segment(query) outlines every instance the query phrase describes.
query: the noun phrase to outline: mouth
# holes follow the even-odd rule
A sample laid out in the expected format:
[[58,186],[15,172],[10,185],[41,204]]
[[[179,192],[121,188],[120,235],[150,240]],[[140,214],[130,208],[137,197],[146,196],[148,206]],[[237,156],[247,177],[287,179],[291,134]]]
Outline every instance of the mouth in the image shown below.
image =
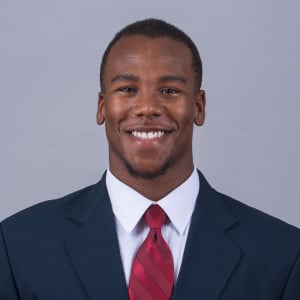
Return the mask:
[[165,131],[158,130],[156,131],[141,131],[133,130],[135,131],[131,131],[131,135],[140,139],[146,140],[150,140],[160,138],[165,135]]

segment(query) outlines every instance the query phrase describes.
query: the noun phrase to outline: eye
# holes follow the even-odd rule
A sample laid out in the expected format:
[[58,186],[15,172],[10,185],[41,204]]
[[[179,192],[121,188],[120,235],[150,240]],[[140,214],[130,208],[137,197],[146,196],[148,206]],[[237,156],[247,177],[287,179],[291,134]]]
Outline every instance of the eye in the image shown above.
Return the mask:
[[163,88],[161,91],[162,94],[175,94],[179,93],[179,90],[172,88]]
[[135,88],[131,86],[123,86],[125,87],[120,87],[116,90],[123,93],[134,93],[136,92],[136,88]]

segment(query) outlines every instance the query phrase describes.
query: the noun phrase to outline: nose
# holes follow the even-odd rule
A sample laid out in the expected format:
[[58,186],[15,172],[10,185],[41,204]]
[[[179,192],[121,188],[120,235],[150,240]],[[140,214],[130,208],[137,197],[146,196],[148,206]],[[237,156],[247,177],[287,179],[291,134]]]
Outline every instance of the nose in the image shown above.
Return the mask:
[[146,117],[159,116],[161,115],[163,111],[163,107],[158,95],[157,95],[153,92],[148,91],[144,91],[139,93],[135,100],[134,105],[132,110],[136,116],[144,116]]

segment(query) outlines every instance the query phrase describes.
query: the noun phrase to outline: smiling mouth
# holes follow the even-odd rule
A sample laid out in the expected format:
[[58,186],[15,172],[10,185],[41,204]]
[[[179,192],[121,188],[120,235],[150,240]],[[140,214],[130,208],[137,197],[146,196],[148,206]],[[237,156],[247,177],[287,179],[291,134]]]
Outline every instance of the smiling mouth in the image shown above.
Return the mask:
[[166,133],[163,131],[148,131],[150,132],[142,131],[133,131],[131,132],[132,136],[142,139],[147,140],[149,140],[159,138],[161,138]]

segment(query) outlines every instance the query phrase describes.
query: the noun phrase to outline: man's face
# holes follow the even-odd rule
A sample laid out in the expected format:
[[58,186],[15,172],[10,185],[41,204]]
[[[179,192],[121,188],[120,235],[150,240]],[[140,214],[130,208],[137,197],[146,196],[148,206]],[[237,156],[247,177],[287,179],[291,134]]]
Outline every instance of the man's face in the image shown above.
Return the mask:
[[122,37],[112,48],[108,56],[103,78],[103,90],[99,94],[97,120],[99,124],[106,123],[106,130],[109,146],[109,162],[112,173],[121,179],[125,179],[129,177],[152,179],[170,172],[177,172],[179,177],[181,172],[187,169],[191,171],[193,167],[192,154],[192,140],[193,124],[202,125],[204,121],[205,96],[203,91],[195,91],[195,76],[192,66],[192,57],[189,49],[182,43],[166,37],[154,38],[153,39],[139,35],[127,37]]

